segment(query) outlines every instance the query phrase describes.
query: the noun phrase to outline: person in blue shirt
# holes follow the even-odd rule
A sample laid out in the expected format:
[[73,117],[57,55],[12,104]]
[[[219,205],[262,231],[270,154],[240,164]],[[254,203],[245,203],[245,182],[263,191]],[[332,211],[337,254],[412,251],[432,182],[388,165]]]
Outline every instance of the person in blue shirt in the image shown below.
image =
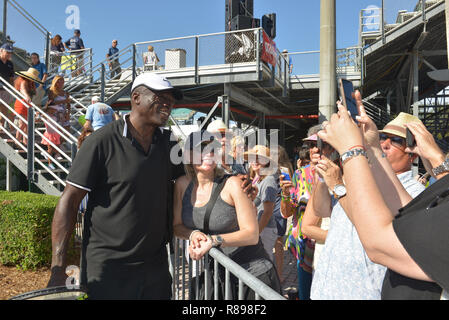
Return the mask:
[[47,68],[45,64],[40,62],[40,58],[38,54],[34,52],[34,53],[31,54],[31,63],[33,68],[39,71],[39,78],[43,82],[42,86],[39,82],[35,82],[36,89],[36,93],[32,100],[35,105],[39,106],[43,105],[42,104],[42,100],[46,92],[47,86],[46,88],[46,83],[45,83],[48,77]]
[[119,49],[117,48],[118,42],[117,40],[112,40],[112,45],[109,49],[107,54],[106,55],[108,62],[109,62],[110,74],[111,79],[120,74],[121,73],[121,69],[118,56]]
[[91,128],[96,131],[111,122],[119,119],[119,117],[110,106],[104,103],[100,102],[98,97],[92,97],[92,104],[87,108],[85,119],[86,121],[84,125],[85,128]]
[[76,76],[82,73],[83,67],[83,53],[85,48],[84,45],[83,41],[80,37],[81,34],[79,29],[75,29],[74,32],[74,36],[72,37],[64,43],[65,47],[71,52],[73,52],[71,56],[74,56],[76,60],[76,69],[73,73],[72,76]]

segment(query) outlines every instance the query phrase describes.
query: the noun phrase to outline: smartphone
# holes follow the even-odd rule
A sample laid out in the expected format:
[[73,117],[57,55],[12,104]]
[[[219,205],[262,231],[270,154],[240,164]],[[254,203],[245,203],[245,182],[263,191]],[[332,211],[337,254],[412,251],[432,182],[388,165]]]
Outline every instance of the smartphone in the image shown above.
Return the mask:
[[338,82],[339,82],[339,86],[340,100],[350,113],[353,119],[357,124],[356,116],[358,116],[358,109],[355,100],[352,96],[353,91],[354,93],[354,88],[352,82],[345,79],[339,79]]
[[284,176],[284,181],[291,181],[291,179],[288,168],[284,167],[280,167],[281,174]]
[[407,128],[406,129],[406,146],[410,148],[411,148],[417,145],[416,144],[415,138],[411,131]]
[[317,147],[319,150],[320,156],[322,155],[323,143],[323,142],[318,136],[317,138]]

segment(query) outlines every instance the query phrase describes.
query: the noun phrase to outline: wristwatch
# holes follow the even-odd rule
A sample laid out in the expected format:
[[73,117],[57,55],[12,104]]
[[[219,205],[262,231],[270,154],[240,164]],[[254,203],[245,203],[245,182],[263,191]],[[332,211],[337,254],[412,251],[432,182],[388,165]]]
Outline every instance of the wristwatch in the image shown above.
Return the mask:
[[333,191],[334,197],[338,200],[345,196],[347,191],[345,185],[343,184],[337,184],[333,189]]
[[210,237],[212,241],[212,247],[217,247],[220,248],[224,241],[222,237],[219,235],[215,235],[214,237],[210,236]]
[[449,158],[447,158],[442,164],[432,169],[433,174],[436,176],[437,176],[445,172],[448,172],[449,170]]

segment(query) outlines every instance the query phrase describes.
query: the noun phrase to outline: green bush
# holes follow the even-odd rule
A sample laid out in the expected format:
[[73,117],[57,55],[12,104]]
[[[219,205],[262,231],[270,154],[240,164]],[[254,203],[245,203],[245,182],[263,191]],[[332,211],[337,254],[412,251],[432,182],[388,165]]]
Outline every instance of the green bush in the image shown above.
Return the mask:
[[[23,192],[12,192],[0,191],[0,263],[9,266],[16,266],[24,270],[47,266],[51,266],[51,254],[52,250],[51,237],[51,225],[55,208],[59,197]],[[72,236],[72,241],[68,255],[70,261],[77,255]]]

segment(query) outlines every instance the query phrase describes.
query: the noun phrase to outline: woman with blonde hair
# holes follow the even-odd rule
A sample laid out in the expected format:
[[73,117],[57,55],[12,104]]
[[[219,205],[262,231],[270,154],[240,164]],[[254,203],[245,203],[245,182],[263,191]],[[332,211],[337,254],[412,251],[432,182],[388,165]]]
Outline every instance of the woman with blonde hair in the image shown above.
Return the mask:
[[57,120],[56,121],[66,130],[70,132],[70,122],[71,100],[68,93],[64,91],[64,78],[58,75],[53,78],[51,86],[48,91],[48,97],[47,108],[51,108],[55,110],[54,114]]
[[[234,176],[224,176],[222,170],[218,168],[213,151],[221,149],[221,145],[213,138],[213,134],[206,132],[194,132],[187,139],[184,152],[186,175],[176,180],[174,194],[174,233],[178,238],[190,240],[189,255],[194,260],[198,260],[202,257],[213,247],[219,248],[223,253],[276,291],[280,292],[280,284],[274,267],[266,253],[260,240],[255,210],[252,203],[241,187],[241,180]],[[237,299],[237,279],[231,275],[231,294],[233,299]],[[254,292],[245,286],[244,291],[244,300],[250,300],[255,298]],[[221,267],[219,271],[219,279],[224,281],[224,273]]]

